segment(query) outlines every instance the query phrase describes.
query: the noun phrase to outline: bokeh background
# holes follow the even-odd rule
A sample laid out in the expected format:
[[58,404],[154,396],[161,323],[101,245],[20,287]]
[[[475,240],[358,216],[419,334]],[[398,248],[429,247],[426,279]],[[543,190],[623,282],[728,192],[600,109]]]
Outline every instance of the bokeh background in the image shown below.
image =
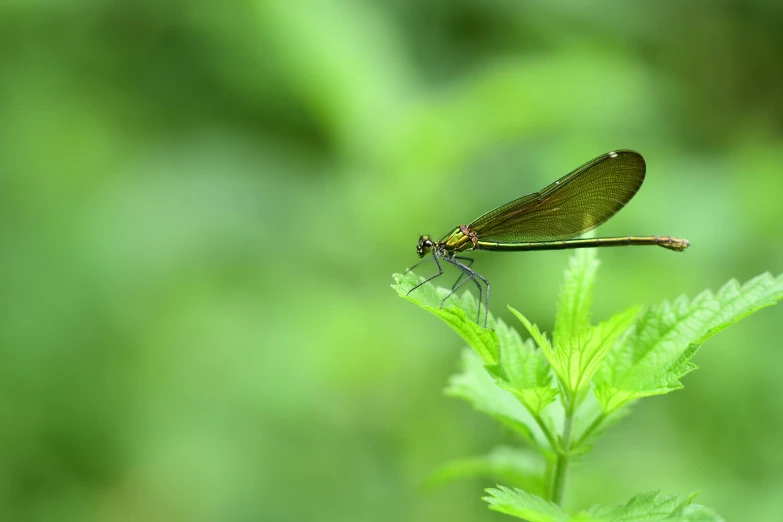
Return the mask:
[[[783,4],[774,0],[739,1],[345,0],[263,0],[231,2],[133,0],[3,1],[0,14],[0,521],[501,521],[478,498],[492,480],[468,480],[436,488],[425,486],[432,471],[450,460],[485,453],[498,443],[514,443],[512,436],[441,391],[458,364],[462,342],[446,326],[391,291],[391,275],[414,263],[417,235],[441,233],[515,197],[536,190],[596,155],[617,148],[636,148],[648,161],[647,182],[631,204],[601,230],[602,235],[679,235],[693,242],[684,255],[658,248],[603,250],[594,315],[599,320],[628,305],[658,302],[767,272],[783,273],[783,65]],[[730,520],[776,521],[783,510],[783,345],[783,309],[771,308],[741,322],[706,344],[683,391],[638,403],[632,416],[613,428],[569,478],[568,508],[623,501],[641,491],[692,492]],[[551,331],[555,297],[569,253],[477,254],[479,270],[493,282],[493,312],[511,320],[504,305],[511,304]]]

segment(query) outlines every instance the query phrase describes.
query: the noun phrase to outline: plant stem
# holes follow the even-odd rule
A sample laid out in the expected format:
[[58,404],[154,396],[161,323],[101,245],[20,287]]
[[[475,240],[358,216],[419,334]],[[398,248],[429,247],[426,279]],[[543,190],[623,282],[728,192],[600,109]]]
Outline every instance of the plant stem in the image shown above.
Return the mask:
[[570,457],[571,443],[574,415],[573,407],[570,404],[566,409],[565,420],[561,444],[562,448],[558,453],[555,468],[551,494],[551,499],[555,504],[561,505],[563,499],[566,475]]
[[601,413],[594,420],[590,425],[582,434],[574,445],[577,448],[581,447],[595,430],[600,427],[602,423],[606,420],[607,416],[605,413]]
[[558,452],[558,447],[557,442],[555,438],[552,434],[544,421],[540,415],[536,414],[531,411],[531,414],[538,425],[541,429],[548,442],[549,442],[553,452]]

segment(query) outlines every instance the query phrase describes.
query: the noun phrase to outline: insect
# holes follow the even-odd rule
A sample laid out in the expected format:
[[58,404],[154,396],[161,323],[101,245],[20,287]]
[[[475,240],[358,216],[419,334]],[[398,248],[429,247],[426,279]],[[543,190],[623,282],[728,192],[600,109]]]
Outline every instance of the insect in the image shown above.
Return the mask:
[[[469,250],[510,251],[552,250],[635,245],[657,245],[670,250],[683,251],[690,245],[687,240],[669,236],[633,236],[573,239],[603,224],[628,203],[640,188],[645,176],[646,165],[642,156],[633,150],[619,150],[606,153],[586,163],[538,192],[527,195],[491,210],[470,223],[460,225],[436,242],[428,235],[420,235],[416,249],[420,259],[430,253],[438,268],[438,272],[412,288],[408,293],[443,274],[442,261],[455,266],[462,272],[441,305],[470,280],[475,283],[479,293],[477,323],[480,319],[483,294],[485,311],[484,328],[487,322],[490,288],[490,282],[471,267],[475,259],[460,255]],[[423,260],[411,267],[409,271],[427,260]],[[486,289],[482,293],[482,283]]]

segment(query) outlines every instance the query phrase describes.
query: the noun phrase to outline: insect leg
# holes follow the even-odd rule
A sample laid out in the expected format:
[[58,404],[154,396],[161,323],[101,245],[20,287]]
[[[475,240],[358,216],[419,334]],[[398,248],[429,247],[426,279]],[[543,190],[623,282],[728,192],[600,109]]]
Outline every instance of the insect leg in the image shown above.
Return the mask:
[[[486,328],[488,317],[489,296],[490,290],[490,285],[488,280],[468,266],[452,258],[453,259],[448,259],[449,262],[459,267],[468,274],[468,278],[472,279],[478,283],[475,278],[477,278],[484,282],[486,286],[485,303],[485,314],[484,327]],[[479,301],[479,313],[480,311],[480,299]],[[480,312],[479,317],[480,319]]]
[[[440,263],[438,255],[433,252],[433,257],[438,267],[438,273],[426,279],[415,286],[408,291],[405,295],[408,295],[414,290],[418,288],[428,282],[438,277],[443,274],[443,269]],[[413,265],[416,266],[422,262]]]
[[[467,262],[465,264],[469,267],[471,267],[475,259],[466,257],[459,256],[455,256],[452,258],[462,260]],[[460,281],[465,274],[463,270],[451,288],[454,289]]]
[[422,260],[418,262],[406,270],[403,274],[404,275],[405,275],[410,272],[415,268],[420,265],[424,263],[432,260],[432,256]]

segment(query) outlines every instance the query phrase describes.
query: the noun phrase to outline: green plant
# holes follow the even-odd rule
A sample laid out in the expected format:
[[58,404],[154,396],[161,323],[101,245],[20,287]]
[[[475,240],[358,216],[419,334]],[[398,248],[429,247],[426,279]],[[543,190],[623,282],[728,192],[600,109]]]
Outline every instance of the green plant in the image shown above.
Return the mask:
[[713,521],[723,520],[711,509],[692,503],[693,497],[665,496],[655,493],[637,495],[622,506],[597,506],[577,514],[567,514],[561,507],[569,464],[590,451],[594,440],[607,426],[627,412],[629,404],[641,398],[668,393],[682,387],[679,379],[696,368],[690,361],[700,346],[711,336],[744,317],[783,298],[783,276],[760,275],[742,286],[732,280],[715,293],[706,290],[690,301],[684,297],[647,308],[631,308],[593,326],[590,311],[598,261],[594,250],[581,250],[572,256],[559,297],[554,332],[549,337],[519,312],[509,307],[531,337],[524,340],[516,330],[491,315],[486,330],[475,322],[477,302],[469,292],[455,299],[456,306],[439,308],[448,290],[426,284],[408,297],[407,291],[422,280],[417,275],[395,275],[397,293],[441,318],[464,339],[472,350],[463,351],[462,372],[452,378],[446,393],[464,399],[520,436],[534,452],[501,447],[486,457],[456,463],[438,472],[441,478],[487,469],[523,488],[488,488],[486,499],[491,509],[534,522],[575,521],[644,521],[648,520]]

